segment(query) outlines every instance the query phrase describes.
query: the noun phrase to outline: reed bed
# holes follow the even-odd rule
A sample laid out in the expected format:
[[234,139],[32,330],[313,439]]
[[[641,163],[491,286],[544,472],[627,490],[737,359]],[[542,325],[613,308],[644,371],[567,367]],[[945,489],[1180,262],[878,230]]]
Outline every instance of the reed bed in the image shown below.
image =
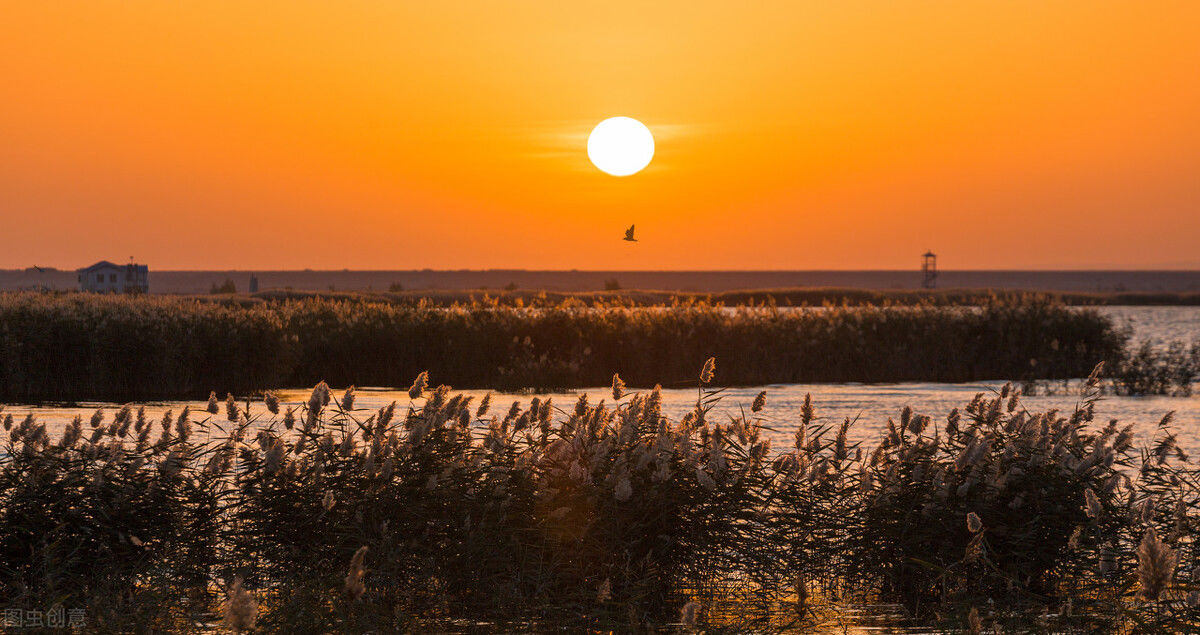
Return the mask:
[[725,379],[731,385],[803,382],[848,382],[1023,380],[1084,377],[1097,360],[1118,361],[1127,337],[1099,314],[1032,297],[996,299],[977,306],[832,306],[810,311],[788,311],[769,306],[731,308],[705,303],[685,303],[668,307],[586,306],[576,302],[533,308],[480,303],[450,307],[316,299],[244,305],[150,296],[0,294],[0,399],[7,401],[86,400],[125,401],[203,397],[211,388],[243,394],[266,389],[313,384],[322,379],[342,385],[402,386],[423,369],[458,387],[545,390],[601,385],[616,371],[633,386],[686,385],[696,366],[714,354],[731,369]]
[[1200,292],[1069,292],[976,288],[928,289],[874,289],[827,287],[795,287],[750,289],[706,293],[700,292],[629,289],[601,291],[556,291],[537,289],[514,289],[441,290],[435,289],[378,291],[323,291],[276,289],[221,298],[201,297],[211,301],[249,303],[320,298],[347,301],[384,302],[410,305],[449,306],[480,303],[506,306],[551,307],[567,301],[592,306],[671,306],[676,304],[701,302],[728,306],[765,305],[796,307],[859,305],[873,306],[931,304],[959,306],[1033,298],[1076,306],[1200,306]]
[[1191,396],[1195,382],[1200,379],[1200,338],[1190,343],[1171,342],[1164,345],[1156,342],[1143,342],[1128,346],[1115,365],[1111,384],[1112,391],[1118,394],[1128,394],[1135,395],[1154,394],[1178,396]]
[[[1194,393],[1197,382],[1200,378],[1200,338],[1190,343],[1177,341],[1165,343],[1154,341],[1144,341],[1128,345],[1109,365],[1110,372],[1098,387],[1103,394],[1127,395],[1161,395],[1177,397],[1189,397]],[[1021,384],[1024,394],[1068,394],[1077,389],[1077,382],[1070,380],[1055,381],[1043,380],[1025,380]]]
[[[304,406],[284,409],[270,393],[259,404],[212,397],[205,412],[184,411],[153,422],[132,407],[77,420],[56,440],[34,419],[3,418],[7,436],[0,459],[0,606],[44,609],[55,604],[86,608],[89,627],[99,630],[205,630],[313,632],[577,628],[583,629],[782,630],[809,627],[846,603],[894,603],[914,622],[974,633],[1006,628],[1111,632],[1182,632],[1200,629],[1200,551],[1194,538],[1200,518],[1200,469],[1177,447],[1168,416],[1151,439],[1135,440],[1129,426],[1094,421],[1100,375],[1092,373],[1073,412],[1028,412],[1015,388],[982,395],[938,420],[905,408],[872,443],[850,444],[852,421],[825,421],[810,400],[794,420],[774,418],[765,391],[736,418],[714,421],[717,368],[710,358],[696,377],[697,407],[677,422],[661,415],[659,390],[632,393],[614,376],[611,402],[558,404],[537,397],[509,404],[473,401],[418,375],[407,401],[375,410],[355,409],[354,388],[336,393],[320,382]],[[774,449],[761,433],[769,427],[794,433],[790,447]]]

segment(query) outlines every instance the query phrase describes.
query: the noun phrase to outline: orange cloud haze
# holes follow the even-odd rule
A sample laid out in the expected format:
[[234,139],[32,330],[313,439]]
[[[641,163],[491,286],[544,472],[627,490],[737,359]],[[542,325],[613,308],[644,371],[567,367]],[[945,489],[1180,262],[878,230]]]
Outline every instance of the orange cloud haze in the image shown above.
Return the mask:
[[[1071,1],[604,2],[190,1],[8,2],[0,29],[0,215],[5,232],[0,268],[35,264],[69,267],[132,255],[156,268],[453,268],[708,269],[915,268],[918,254],[932,247],[946,268],[1200,267],[1200,3]],[[583,147],[593,124],[614,114],[639,118],[656,134],[657,155],[645,172],[619,179],[592,168]],[[623,243],[620,232],[636,221],[641,243]]]

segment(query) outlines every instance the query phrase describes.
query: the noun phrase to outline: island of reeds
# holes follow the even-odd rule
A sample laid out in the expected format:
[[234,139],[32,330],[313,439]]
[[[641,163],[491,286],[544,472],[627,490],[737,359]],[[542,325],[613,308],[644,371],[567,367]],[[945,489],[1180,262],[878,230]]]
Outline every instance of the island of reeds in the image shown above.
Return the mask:
[[529,307],[479,301],[451,306],[321,298],[242,302],[212,302],[193,298],[0,293],[0,401],[200,399],[211,389],[241,394],[327,382],[401,388],[424,369],[457,388],[550,390],[605,385],[614,371],[639,387],[688,385],[694,369],[711,355],[723,360],[729,385],[784,383],[1013,380],[1022,382],[1085,377],[1097,362],[1105,361],[1121,389],[1132,392],[1183,392],[1200,371],[1200,346],[1183,346],[1170,355],[1131,347],[1127,335],[1094,310],[1067,306],[1042,297],[1008,296],[968,306],[937,304],[828,306],[796,310],[767,305],[731,307],[694,301],[661,307],[591,304],[573,301]]
[[[376,410],[356,409],[353,389],[338,396],[320,382],[305,405],[284,408],[270,392],[257,403],[211,398],[205,411],[182,410],[152,421],[134,407],[98,412],[53,436],[34,418],[5,417],[0,468],[0,604],[39,610],[58,605],[86,608],[88,627],[99,631],[370,632],[437,630],[641,629],[771,631],[825,624],[849,604],[891,604],[911,622],[972,634],[1001,629],[1086,632],[1195,632],[1200,626],[1200,470],[1178,446],[1167,416],[1152,437],[1136,443],[1129,424],[1094,420],[1099,375],[1090,375],[1074,411],[1029,412],[1015,387],[981,395],[949,413],[898,412],[872,443],[852,443],[851,421],[827,421],[810,401],[792,419],[770,415],[770,393],[763,392],[734,419],[715,420],[714,361],[709,359],[695,378],[697,405],[679,421],[663,417],[658,389],[630,394],[620,377],[612,377],[612,402],[557,403],[536,397],[506,406],[431,387],[424,372],[411,384],[409,400]],[[771,447],[765,428],[788,433],[788,447]]]

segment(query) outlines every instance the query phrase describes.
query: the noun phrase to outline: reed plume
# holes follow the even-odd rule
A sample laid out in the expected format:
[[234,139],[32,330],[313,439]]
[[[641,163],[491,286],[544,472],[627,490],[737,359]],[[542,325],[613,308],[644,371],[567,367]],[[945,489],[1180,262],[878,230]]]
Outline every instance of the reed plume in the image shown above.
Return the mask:
[[694,601],[690,601],[683,606],[680,612],[680,623],[684,629],[696,629],[697,623],[698,613],[701,607],[699,603]]
[[223,624],[237,634],[254,628],[257,618],[258,609],[256,600],[252,594],[244,588],[242,578],[237,576],[227,590],[223,611]]
[[408,391],[409,398],[414,400],[422,396],[426,389],[427,388],[429,376],[427,371],[421,371],[413,382]]
[[1147,529],[1137,549],[1138,562],[1137,577],[1140,587],[1139,597],[1148,602],[1157,601],[1162,593],[1171,583],[1179,558],[1178,552],[1172,549],[1159,539],[1155,530],[1152,526]]
[[755,413],[760,412],[765,407],[767,392],[768,391],[764,390],[758,393],[753,402],[750,410]]
[[974,511],[967,514],[966,520],[968,529],[971,533],[977,533],[981,531],[983,527],[982,522],[978,515]]
[[612,378],[612,397],[614,401],[620,400],[625,395],[626,385],[624,381],[622,381],[618,374],[614,374]]
[[366,589],[363,580],[366,571],[365,570],[363,564],[368,547],[364,545],[357,550],[352,557],[343,588],[343,595],[348,601],[353,602],[357,600],[362,596]]

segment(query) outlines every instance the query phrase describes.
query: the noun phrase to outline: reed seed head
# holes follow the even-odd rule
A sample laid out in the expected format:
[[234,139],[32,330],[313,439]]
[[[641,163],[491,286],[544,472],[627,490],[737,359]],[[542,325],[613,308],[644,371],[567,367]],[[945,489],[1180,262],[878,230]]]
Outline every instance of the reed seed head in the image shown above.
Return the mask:
[[359,599],[364,593],[366,589],[363,580],[366,571],[365,570],[363,564],[368,547],[364,545],[358,549],[352,557],[343,590],[343,594],[349,602],[353,602]]
[[1151,602],[1157,601],[1161,594],[1170,584],[1179,559],[1179,553],[1172,549],[1159,539],[1154,528],[1150,527],[1146,532],[1137,550],[1138,560],[1137,577],[1141,589],[1138,597],[1146,601]]
[[614,401],[619,400],[626,394],[626,384],[619,376],[619,374],[613,374],[612,381],[612,396]]
[[176,434],[181,441],[186,443],[189,440],[192,428],[190,420],[189,413],[186,408],[175,422]]
[[1087,488],[1084,493],[1085,498],[1086,510],[1087,515],[1091,518],[1098,518],[1102,511],[1102,507],[1095,493],[1091,488]]
[[599,586],[597,592],[597,603],[602,604],[608,602],[611,598],[611,578],[606,578]]
[[982,622],[977,608],[973,607],[969,610],[967,622],[969,635],[980,635],[982,632]]
[[969,531],[973,533],[977,533],[981,531],[983,527],[980,517],[974,512],[967,513],[966,521]]
[[753,402],[751,407],[751,411],[756,413],[761,411],[765,406],[767,391],[763,390],[758,393]]
[[420,398],[427,388],[429,377],[427,371],[422,371],[415,379],[408,391],[409,399],[415,399]]
[[307,404],[310,420],[315,422],[316,418],[324,407],[328,404],[331,398],[331,392],[329,387],[323,380],[314,387]]
[[243,580],[239,575],[233,582],[227,591],[226,601],[223,610],[225,625],[236,633],[249,630],[254,627],[257,617],[257,603],[253,595],[243,587]]
[[694,629],[697,625],[698,613],[701,605],[695,601],[690,601],[683,606],[680,613],[680,622],[684,629]]

